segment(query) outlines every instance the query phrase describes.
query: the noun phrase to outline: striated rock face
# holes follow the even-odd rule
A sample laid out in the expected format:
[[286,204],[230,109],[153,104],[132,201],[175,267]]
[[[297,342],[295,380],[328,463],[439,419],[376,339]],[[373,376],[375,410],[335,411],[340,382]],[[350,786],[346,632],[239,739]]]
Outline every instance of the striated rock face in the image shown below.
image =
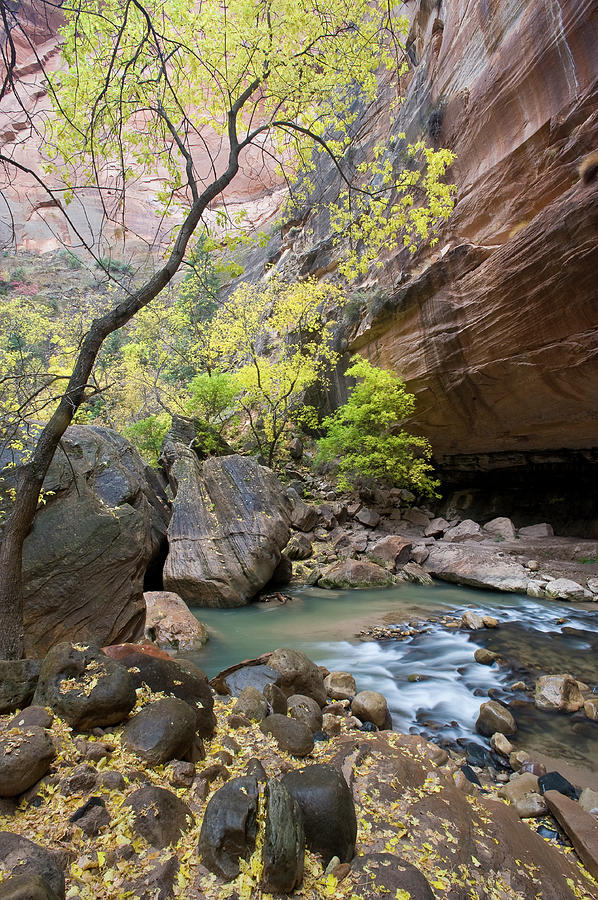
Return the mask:
[[234,455],[220,458],[212,457],[201,463],[195,453],[182,443],[170,442],[165,445],[165,460],[175,496],[172,519],[168,530],[169,552],[165,563],[163,577],[165,590],[177,592],[188,604],[201,606],[232,607],[244,605],[269,581],[281,559],[281,552],[290,537],[291,504],[274,474],[251,458]]

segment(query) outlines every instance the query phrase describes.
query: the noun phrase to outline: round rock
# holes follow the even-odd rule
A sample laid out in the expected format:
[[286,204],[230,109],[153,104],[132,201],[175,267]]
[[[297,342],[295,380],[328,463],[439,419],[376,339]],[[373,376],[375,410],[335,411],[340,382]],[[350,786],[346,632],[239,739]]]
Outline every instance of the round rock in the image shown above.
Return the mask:
[[57,863],[55,857],[45,849],[20,835],[7,832],[0,832],[0,867],[11,875],[28,876],[39,876],[47,883],[56,896],[62,900],[65,896],[65,882],[64,873]]
[[310,697],[299,695],[293,695],[287,700],[288,713],[292,718],[307,725],[312,733],[319,732],[322,728],[322,711],[318,703]]
[[194,742],[196,722],[194,712],[185,701],[174,698],[165,698],[152,703],[145,707],[127,723],[123,731],[123,743],[150,766],[159,765],[176,758],[183,758],[190,750]]
[[54,892],[46,881],[40,875],[14,875],[0,884],[0,900],[58,900],[58,895]]
[[517,727],[515,719],[510,711],[503,705],[500,702],[491,700],[481,705],[479,714],[476,724],[476,730],[481,734],[485,736],[490,737],[497,732],[506,735],[512,735],[517,731]]
[[127,798],[126,802],[134,811],[134,830],[151,845],[159,849],[178,842],[182,834],[188,830],[194,820],[190,809],[183,801],[170,791],[153,785],[147,785],[134,792]]
[[242,690],[233,708],[233,714],[243,716],[251,721],[261,723],[267,714],[268,706],[267,701],[261,691],[251,685]]
[[355,893],[364,900],[372,900],[381,896],[404,898],[411,900],[434,900],[434,894],[425,876],[414,866],[402,858],[389,853],[373,853],[362,856],[355,860],[351,870],[356,875]]
[[273,714],[265,719],[260,728],[263,733],[272,735],[277,742],[280,749],[298,757],[308,756],[314,748],[314,742],[312,732],[305,723],[279,714]]
[[32,726],[28,728],[12,728],[0,734],[0,796],[5,797],[17,796],[37,782],[48,770],[55,755],[55,748],[49,736],[43,728]]
[[323,676],[318,666],[301,651],[287,648],[281,648],[273,652],[268,661],[268,665],[279,672],[281,677],[279,686],[287,698],[295,694],[305,695],[314,699],[321,707],[325,705],[326,699],[326,693]]
[[391,719],[386,700],[381,693],[373,691],[362,691],[354,696],[351,706],[351,712],[363,722],[370,722],[376,725],[378,728],[385,729],[391,728]]
[[79,730],[90,730],[95,727],[103,727],[123,721],[136,703],[135,687],[127,669],[103,653],[100,648],[92,644],[75,644],[68,642],[61,642],[53,647],[43,660],[36,690],[33,699],[34,705],[50,708],[73,727]]
[[351,699],[356,693],[356,685],[354,677],[350,673],[339,671],[332,671],[324,680],[325,688],[327,692],[327,696],[334,700]]

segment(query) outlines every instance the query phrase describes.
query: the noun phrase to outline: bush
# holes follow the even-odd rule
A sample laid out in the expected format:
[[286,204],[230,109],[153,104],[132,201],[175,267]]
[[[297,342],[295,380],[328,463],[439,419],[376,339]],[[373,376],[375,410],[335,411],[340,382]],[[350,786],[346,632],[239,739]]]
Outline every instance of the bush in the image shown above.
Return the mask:
[[96,263],[96,268],[103,269],[109,273],[131,276],[133,273],[133,268],[130,263],[113,258],[109,256],[103,256],[105,257],[100,257]]
[[406,391],[404,383],[396,374],[372,365],[359,355],[353,357],[346,375],[360,379],[359,383],[354,387],[347,402],[323,422],[328,435],[319,442],[318,461],[338,460],[339,487],[348,490],[360,476],[367,476],[387,485],[410,489],[434,497],[439,483],[431,475],[433,470],[430,461],[432,450],[427,440],[400,429],[400,423],[414,412],[415,397]]
[[80,258],[75,255],[74,253],[67,249],[63,249],[60,253],[60,258],[66,265],[69,269],[74,270],[79,270],[83,268],[83,263]]
[[171,415],[164,413],[151,415],[136,422],[124,429],[124,434],[139,451],[143,458],[151,465],[156,467],[163,441],[171,425]]

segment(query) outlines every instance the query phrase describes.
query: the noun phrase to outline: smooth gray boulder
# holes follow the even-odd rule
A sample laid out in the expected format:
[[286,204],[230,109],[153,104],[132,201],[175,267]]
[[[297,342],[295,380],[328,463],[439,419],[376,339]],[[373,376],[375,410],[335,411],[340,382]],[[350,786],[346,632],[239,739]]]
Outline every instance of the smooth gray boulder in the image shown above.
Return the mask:
[[477,544],[470,544],[466,546],[462,544],[452,545],[437,543],[430,550],[423,566],[426,571],[435,577],[445,581],[474,587],[487,588],[501,591],[525,593],[530,579],[530,573],[520,564],[499,554],[489,547],[481,547]]
[[163,571],[164,589],[178,593],[189,605],[212,607],[235,607],[247,604],[256,593],[269,582],[281,560],[281,553],[290,538],[291,503],[273,472],[257,463],[255,459],[236,455],[209,458],[201,462],[193,450],[181,443],[171,441],[165,444],[163,455],[174,497],[172,518],[168,530],[169,551]]
[[[25,541],[23,561],[25,656],[40,657],[57,642],[70,639],[92,641],[102,646],[119,641],[135,639],[142,634],[145,609],[143,583],[146,570],[158,554],[166,534],[170,510],[163,486],[157,474],[147,466],[132,445],[114,431],[98,426],[78,425],[67,428],[44,482],[45,503],[38,508],[31,531]],[[0,474],[0,497],[13,485],[17,469],[8,469]],[[10,461],[7,456],[0,456],[0,469]]]

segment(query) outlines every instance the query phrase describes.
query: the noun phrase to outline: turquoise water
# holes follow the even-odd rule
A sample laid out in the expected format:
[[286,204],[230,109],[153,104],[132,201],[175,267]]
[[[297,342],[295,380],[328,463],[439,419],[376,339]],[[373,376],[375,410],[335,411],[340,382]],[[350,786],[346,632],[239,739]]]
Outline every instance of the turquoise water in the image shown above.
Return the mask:
[[[283,646],[299,648],[320,665],[353,672],[359,689],[380,690],[388,699],[395,730],[421,733],[435,740],[479,739],[474,728],[480,704],[493,695],[522,705],[514,710],[521,726],[516,744],[574,760],[598,772],[598,725],[571,716],[541,713],[528,703],[528,694],[514,694],[507,686],[519,679],[532,683],[539,674],[568,672],[594,686],[598,681],[598,609],[530,599],[526,596],[474,590],[443,584],[428,588],[408,584],[377,591],[329,591],[316,588],[295,589],[287,603],[260,603],[237,609],[194,609],[195,616],[207,625],[211,639],[203,650],[192,658],[211,676],[230,665]],[[361,642],[355,635],[366,625],[450,614],[459,617],[466,607],[497,617],[501,627],[474,633],[446,629],[431,621],[427,632],[402,641]],[[499,652],[508,665],[483,666],[474,661],[473,653],[481,645]],[[423,680],[408,682],[409,675],[421,675]],[[563,635],[563,624],[574,632]]]

